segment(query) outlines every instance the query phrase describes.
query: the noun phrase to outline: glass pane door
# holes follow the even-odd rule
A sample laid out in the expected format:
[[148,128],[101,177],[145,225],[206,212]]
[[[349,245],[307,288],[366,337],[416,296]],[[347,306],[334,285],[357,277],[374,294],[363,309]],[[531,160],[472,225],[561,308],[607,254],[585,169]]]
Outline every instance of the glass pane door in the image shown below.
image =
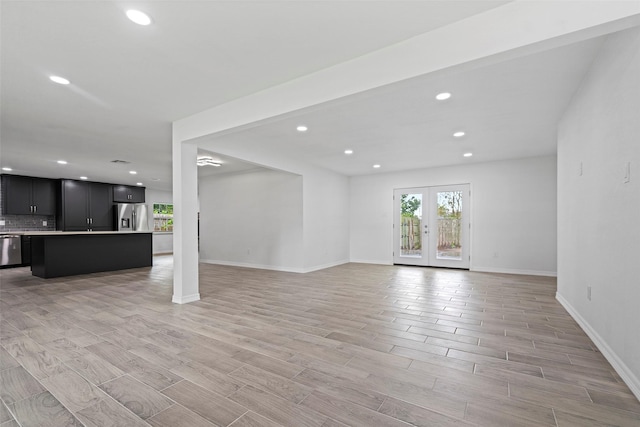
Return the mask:
[[437,235],[436,259],[461,260],[461,245],[462,191],[436,191],[437,207]]
[[427,226],[426,221],[423,221],[423,206],[425,201],[428,201],[428,193],[423,192],[424,189],[406,189],[402,190],[397,190],[394,194],[394,208],[395,212],[394,219],[394,238],[395,242],[394,247],[394,262],[399,264],[422,265],[426,265],[426,261],[428,253],[427,247],[428,243]]
[[460,185],[435,187],[430,188],[431,199],[430,212],[434,228],[430,236],[431,250],[429,265],[434,266],[462,268],[469,268],[469,184]]
[[394,191],[394,263],[423,266],[434,266],[464,268],[469,268],[469,184],[462,185],[400,189]]

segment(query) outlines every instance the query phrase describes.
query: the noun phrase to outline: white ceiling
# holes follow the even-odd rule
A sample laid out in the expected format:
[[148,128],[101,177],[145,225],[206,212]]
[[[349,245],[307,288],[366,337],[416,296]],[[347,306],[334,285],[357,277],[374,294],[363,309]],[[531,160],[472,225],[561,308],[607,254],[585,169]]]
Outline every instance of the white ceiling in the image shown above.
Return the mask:
[[[12,173],[48,177],[76,178],[86,174],[91,180],[124,183],[143,182],[149,188],[171,190],[171,121],[368,53],[506,3],[502,1],[180,1],[153,2],[89,1],[2,1],[1,6],[1,165],[13,167]],[[369,92],[284,119],[223,136],[225,140],[249,146],[256,144],[349,175],[372,173],[371,165],[379,162],[386,171],[555,153],[555,126],[601,42],[593,40],[470,71],[426,76]],[[140,27],[127,20],[123,12],[132,6],[145,11],[155,20],[150,27]],[[52,73],[72,80],[69,86],[55,85],[47,79]],[[442,89],[455,95],[449,100],[438,104],[432,97]],[[311,130],[301,135],[294,127],[303,121]],[[227,158],[238,170],[255,167]],[[458,141],[450,135],[461,128],[468,134]],[[460,157],[466,150],[475,152],[471,160]],[[109,163],[115,159],[130,161],[129,166]],[[349,147],[356,152],[347,158],[342,152]],[[69,162],[66,166],[57,165],[58,158]],[[139,172],[135,177],[127,173],[133,168]],[[232,170],[223,166],[214,173]]]

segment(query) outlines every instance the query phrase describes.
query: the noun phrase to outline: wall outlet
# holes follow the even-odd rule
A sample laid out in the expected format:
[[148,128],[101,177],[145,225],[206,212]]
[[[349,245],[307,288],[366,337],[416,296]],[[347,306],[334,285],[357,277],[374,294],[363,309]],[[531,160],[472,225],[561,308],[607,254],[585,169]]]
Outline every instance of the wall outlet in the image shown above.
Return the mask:
[[579,164],[578,173],[579,176],[582,176],[583,174],[583,163],[582,160]]
[[592,298],[592,290],[591,286],[588,286],[587,289],[587,298],[590,302]]
[[495,258],[499,258],[499,254],[498,252],[494,252],[493,257]]
[[43,220],[42,223],[43,226],[47,226],[47,221],[45,220]]

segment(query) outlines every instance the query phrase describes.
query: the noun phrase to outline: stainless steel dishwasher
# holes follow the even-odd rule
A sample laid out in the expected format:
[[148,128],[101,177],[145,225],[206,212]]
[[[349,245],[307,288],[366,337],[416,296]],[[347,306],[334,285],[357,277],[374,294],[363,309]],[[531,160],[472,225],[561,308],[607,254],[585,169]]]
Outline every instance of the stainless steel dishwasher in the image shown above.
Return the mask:
[[21,242],[21,235],[6,234],[4,235],[0,235],[0,266],[22,265]]

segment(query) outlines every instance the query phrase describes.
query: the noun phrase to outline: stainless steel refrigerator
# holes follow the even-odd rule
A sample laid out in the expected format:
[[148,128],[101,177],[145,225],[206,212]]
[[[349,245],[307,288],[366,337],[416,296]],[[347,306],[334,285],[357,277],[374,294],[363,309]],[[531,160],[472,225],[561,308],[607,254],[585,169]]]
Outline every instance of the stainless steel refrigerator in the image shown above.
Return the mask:
[[148,207],[144,204],[137,204],[121,203],[116,205],[116,226],[118,231],[149,231],[149,224]]

